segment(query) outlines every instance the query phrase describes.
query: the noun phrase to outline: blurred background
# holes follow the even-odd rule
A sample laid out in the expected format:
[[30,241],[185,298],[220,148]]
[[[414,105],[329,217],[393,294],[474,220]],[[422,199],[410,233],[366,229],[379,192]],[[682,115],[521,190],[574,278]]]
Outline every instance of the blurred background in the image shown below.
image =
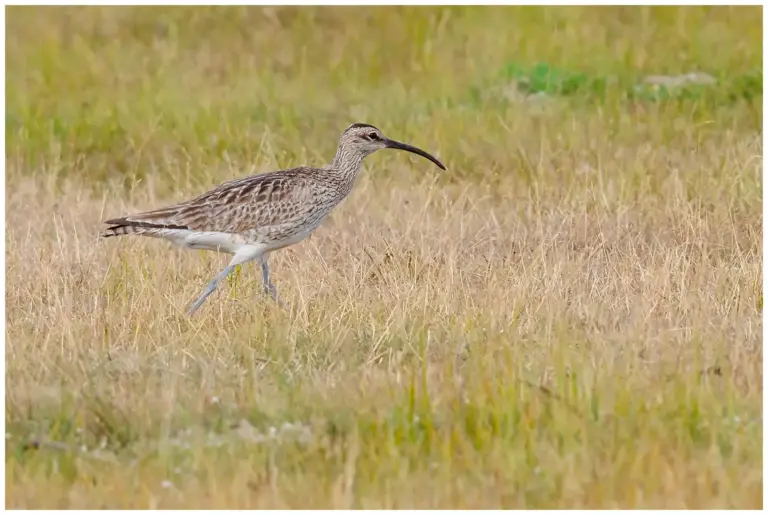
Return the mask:
[[[757,7],[564,7],[209,7],[9,7],[7,18],[7,144],[10,175],[50,164],[51,149],[65,165],[57,173],[99,180],[125,178],[128,183],[150,172],[160,178],[179,173],[165,166],[178,160],[199,162],[192,175],[227,158],[238,163],[253,162],[268,144],[280,166],[331,161],[339,133],[350,123],[360,121],[379,126],[385,133],[429,148],[449,161],[451,178],[472,177],[492,180],[497,173],[518,176],[544,153],[554,155],[571,147],[587,153],[592,146],[581,141],[607,137],[616,145],[661,144],[700,145],[722,128],[753,133],[761,129],[762,49],[761,10]],[[563,133],[557,148],[542,148],[541,131]]]

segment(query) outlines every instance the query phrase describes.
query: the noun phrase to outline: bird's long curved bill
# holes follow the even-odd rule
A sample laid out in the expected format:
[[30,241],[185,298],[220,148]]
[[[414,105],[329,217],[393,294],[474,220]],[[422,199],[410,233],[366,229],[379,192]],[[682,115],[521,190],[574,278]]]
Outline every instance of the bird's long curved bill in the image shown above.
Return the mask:
[[431,161],[444,171],[446,168],[438,159],[426,152],[416,147],[393,140],[387,138],[386,143],[386,147],[389,148],[402,150],[410,152],[421,156]]

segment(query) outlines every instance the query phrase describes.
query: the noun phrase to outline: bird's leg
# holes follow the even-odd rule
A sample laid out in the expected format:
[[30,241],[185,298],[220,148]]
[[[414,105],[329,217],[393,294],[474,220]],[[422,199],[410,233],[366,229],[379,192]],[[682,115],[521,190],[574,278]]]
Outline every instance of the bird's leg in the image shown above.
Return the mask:
[[261,259],[262,276],[263,278],[264,291],[276,302],[284,309],[288,309],[286,304],[278,297],[277,293],[276,288],[272,282],[271,282],[268,264],[268,259],[266,255]]
[[227,277],[237,266],[259,256],[259,249],[255,247],[246,247],[235,253],[228,266],[213,279],[190,308],[187,314],[189,316],[193,315],[211,293],[215,291],[221,281]]
[[219,283],[229,275],[235,269],[237,264],[228,266],[212,280],[210,282],[206,288],[192,305],[187,314],[190,316],[194,314],[196,310],[200,307],[207,297],[215,291]]

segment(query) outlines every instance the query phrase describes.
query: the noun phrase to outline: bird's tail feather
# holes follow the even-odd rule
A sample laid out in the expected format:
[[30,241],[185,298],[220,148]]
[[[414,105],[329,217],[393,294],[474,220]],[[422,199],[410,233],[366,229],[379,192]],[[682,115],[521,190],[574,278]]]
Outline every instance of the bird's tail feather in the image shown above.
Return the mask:
[[105,221],[110,226],[99,235],[103,238],[114,237],[126,235],[138,235],[155,236],[164,229],[186,229],[186,227],[173,224],[154,223],[150,222],[131,220],[126,218]]
[[125,224],[123,225],[116,225],[108,228],[99,234],[101,238],[115,237],[120,236],[134,234],[139,235],[148,231],[149,229],[132,225]]

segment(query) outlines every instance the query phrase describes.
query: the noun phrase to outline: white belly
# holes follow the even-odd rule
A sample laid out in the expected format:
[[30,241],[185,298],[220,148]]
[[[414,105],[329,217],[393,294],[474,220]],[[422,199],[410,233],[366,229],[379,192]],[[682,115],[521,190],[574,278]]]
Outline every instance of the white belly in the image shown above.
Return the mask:
[[[184,229],[159,229],[151,232],[152,236],[160,237],[182,247],[193,249],[207,250],[235,254],[243,245],[259,245],[264,247],[267,252],[293,245],[307,238],[321,223],[323,217],[297,231],[292,231],[288,228],[277,227],[273,226],[250,232],[246,234],[239,234],[209,231],[201,232]],[[282,234],[288,235],[282,238]]]
[[208,231],[209,232],[200,232],[183,229],[161,229],[156,231],[154,235],[161,237],[179,246],[192,249],[209,250],[233,254],[240,248],[248,243],[244,237],[240,235],[228,233]]

